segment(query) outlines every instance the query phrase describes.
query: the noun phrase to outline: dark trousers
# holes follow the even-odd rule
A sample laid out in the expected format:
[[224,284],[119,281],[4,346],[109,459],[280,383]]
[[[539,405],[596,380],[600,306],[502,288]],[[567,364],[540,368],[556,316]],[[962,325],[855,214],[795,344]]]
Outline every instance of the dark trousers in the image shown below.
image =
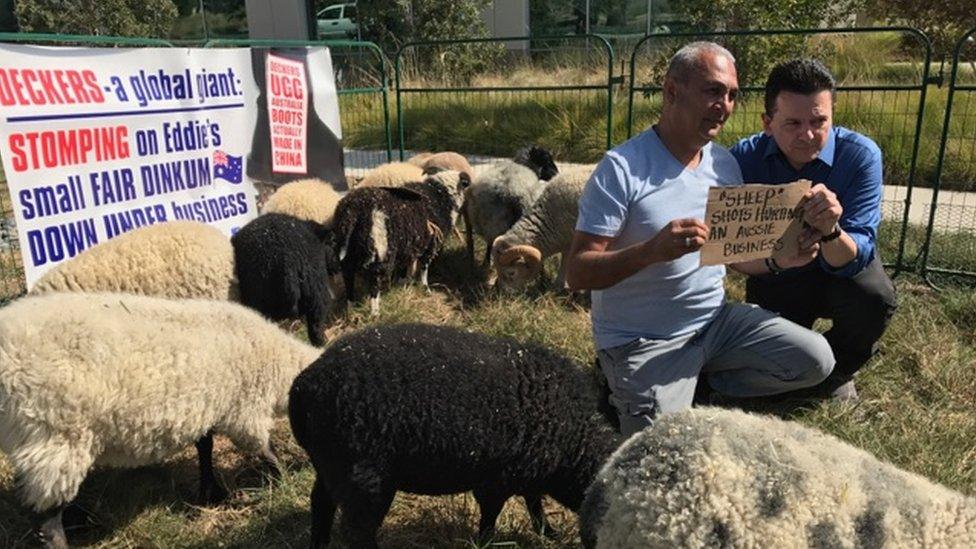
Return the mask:
[[860,369],[877,351],[877,343],[889,323],[897,305],[894,287],[884,270],[880,258],[876,255],[864,270],[850,278],[835,277],[815,266],[800,272],[790,272],[780,275],[751,276],[747,281],[747,300],[810,329],[817,318],[831,319],[834,326],[824,334],[836,358],[834,376],[848,378]]

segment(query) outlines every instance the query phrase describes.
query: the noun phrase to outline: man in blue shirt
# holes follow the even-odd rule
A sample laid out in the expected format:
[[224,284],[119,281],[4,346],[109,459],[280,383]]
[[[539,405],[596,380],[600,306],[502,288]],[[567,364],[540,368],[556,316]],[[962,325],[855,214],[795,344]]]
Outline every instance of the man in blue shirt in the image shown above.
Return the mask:
[[[700,251],[709,233],[703,221],[709,186],[742,184],[741,173],[732,155],[712,141],[732,111],[738,88],[733,56],[715,43],[697,42],[683,47],[672,59],[664,81],[660,123],[607,153],[584,188],[572,247],[567,255],[567,281],[572,289],[592,289],[592,323],[600,368],[607,380],[623,434],[629,435],[650,424],[656,415],[690,407],[701,372],[708,372],[708,384],[717,392],[735,397],[763,396],[815,385],[827,377],[835,361],[824,337],[754,305],[725,302],[723,266],[700,266]],[[797,266],[811,262],[817,254],[819,236],[810,231],[803,236],[797,256],[784,259],[784,265]]]
[[752,276],[747,280],[747,300],[809,328],[817,318],[832,319],[833,326],[825,335],[838,361],[832,376],[819,388],[841,401],[858,398],[852,376],[875,354],[878,342],[896,307],[894,287],[883,269],[876,244],[882,194],[882,159],[880,149],[870,138],[831,123],[835,84],[832,76],[818,60],[796,59],[775,66],[766,82],[765,94],[764,132],[739,141],[730,151],[739,163],[746,183],[786,183],[805,178],[815,183],[805,197],[804,220],[822,236],[817,260],[799,269],[777,264],[775,260],[746,262],[732,267]]

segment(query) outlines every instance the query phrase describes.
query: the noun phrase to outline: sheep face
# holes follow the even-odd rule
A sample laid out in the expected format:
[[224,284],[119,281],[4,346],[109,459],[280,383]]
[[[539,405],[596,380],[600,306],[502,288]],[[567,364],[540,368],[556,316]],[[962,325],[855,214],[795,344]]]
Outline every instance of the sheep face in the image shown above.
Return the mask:
[[428,181],[435,181],[441,185],[447,190],[451,197],[455,214],[459,211],[464,201],[466,188],[467,190],[471,184],[471,178],[469,174],[462,172],[433,168],[427,175]]
[[524,245],[510,245],[506,243],[499,237],[492,246],[492,256],[495,266],[497,277],[497,284],[503,291],[514,292],[522,291],[540,275],[542,267],[542,256],[540,250],[532,246]]

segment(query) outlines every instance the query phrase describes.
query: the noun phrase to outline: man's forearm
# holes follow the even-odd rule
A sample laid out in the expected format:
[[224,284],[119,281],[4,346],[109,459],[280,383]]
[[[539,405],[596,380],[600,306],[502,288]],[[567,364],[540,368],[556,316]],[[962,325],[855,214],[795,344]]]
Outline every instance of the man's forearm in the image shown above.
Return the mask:
[[771,273],[770,272],[765,263],[765,259],[758,259],[737,263],[727,265],[732,269],[743,274],[750,276],[765,274]]
[[842,232],[840,236],[829,242],[822,243],[820,252],[826,262],[831,266],[835,268],[839,268],[845,266],[857,256],[857,244],[849,234]]
[[580,252],[570,259],[567,269],[567,282],[571,290],[583,290],[604,289],[610,287],[631,276],[646,267],[661,260],[656,258],[650,250],[649,242],[644,242],[620,249],[609,251],[586,251]]

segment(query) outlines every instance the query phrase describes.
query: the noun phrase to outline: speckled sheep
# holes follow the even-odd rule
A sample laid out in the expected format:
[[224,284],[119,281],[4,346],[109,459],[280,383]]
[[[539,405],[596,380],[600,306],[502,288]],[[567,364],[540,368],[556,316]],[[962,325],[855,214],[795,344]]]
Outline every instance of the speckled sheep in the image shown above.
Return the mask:
[[511,161],[504,161],[489,168],[479,175],[465,193],[463,211],[466,229],[466,243],[469,256],[474,264],[474,244],[473,233],[481,236],[486,241],[486,252],[481,268],[487,268],[490,260],[490,244],[496,238],[507,231],[520,218],[528,211],[546,186],[531,169]]
[[212,434],[225,434],[242,451],[257,452],[273,466],[277,461],[268,442],[275,414],[284,412],[289,387],[297,373],[315,360],[320,351],[287,335],[255,312],[235,303],[204,300],[175,300],[126,294],[59,293],[22,298],[0,310],[0,444],[15,470],[21,501],[40,514],[42,538],[52,547],[67,547],[60,519],[62,508],[74,499],[89,470],[95,466],[132,467],[158,463],[195,443],[199,452],[202,500],[219,500],[222,490],[215,482],[211,463]]
[[235,269],[239,283],[240,302],[275,320],[304,317],[310,342],[320,347],[326,342],[323,335],[326,320],[335,300],[330,281],[340,270],[333,248],[332,233],[324,225],[283,214],[272,213],[260,216],[243,227],[232,237],[231,242],[234,249]]
[[418,182],[423,180],[423,169],[413,164],[405,162],[393,162],[379,165],[367,173],[358,183],[357,188],[362,187],[398,187],[411,182]]
[[344,538],[349,547],[376,548],[376,533],[397,491],[437,495],[473,490],[481,510],[480,537],[483,542],[492,536],[496,517],[507,499],[515,494],[525,497],[536,528],[546,528],[540,497],[546,493],[573,510],[579,507],[586,487],[620,440],[598,409],[594,378],[568,359],[542,346],[441,326],[410,324],[369,328],[344,336],[333,343],[314,364],[296,378],[289,399],[289,420],[297,441],[309,454],[317,475],[311,498],[313,548],[328,546],[336,505],[343,507]]
[[654,425],[632,436],[612,455],[589,490],[581,514],[581,533],[585,548],[804,547],[825,548],[888,547],[953,548],[976,547],[976,500],[901,470],[831,436],[792,422],[730,410],[703,408],[661,416]]
[[422,182],[406,184],[402,187],[370,188],[360,187],[349,192],[340,202],[334,218],[335,249],[341,265],[348,300],[355,300],[355,278],[358,273],[364,276],[370,294],[372,314],[378,314],[380,292],[397,276],[404,277],[418,269],[421,284],[428,286],[427,274],[429,266],[442,247],[445,238],[454,226],[464,191],[470,182],[466,175],[455,171],[445,171],[427,176]]
[[106,291],[180,298],[236,299],[237,293],[232,247],[228,238],[219,230],[203,223],[192,221],[169,221],[132,230],[84,251],[76,257],[57,266],[41,277],[31,290],[32,295],[51,292],[80,291],[95,292]]
[[520,218],[508,231],[493,241],[490,251],[497,278],[498,287],[508,290],[521,290],[539,275],[545,258],[557,254],[562,254],[556,285],[562,289],[565,279],[565,258],[572,241],[578,210],[578,203],[583,189],[593,170],[594,166],[582,166],[564,170],[549,182],[528,213]]
[[275,191],[264,205],[262,214],[275,213],[286,214],[300,219],[312,221],[330,227],[335,209],[341,196],[331,185],[321,179],[311,178],[287,183]]

